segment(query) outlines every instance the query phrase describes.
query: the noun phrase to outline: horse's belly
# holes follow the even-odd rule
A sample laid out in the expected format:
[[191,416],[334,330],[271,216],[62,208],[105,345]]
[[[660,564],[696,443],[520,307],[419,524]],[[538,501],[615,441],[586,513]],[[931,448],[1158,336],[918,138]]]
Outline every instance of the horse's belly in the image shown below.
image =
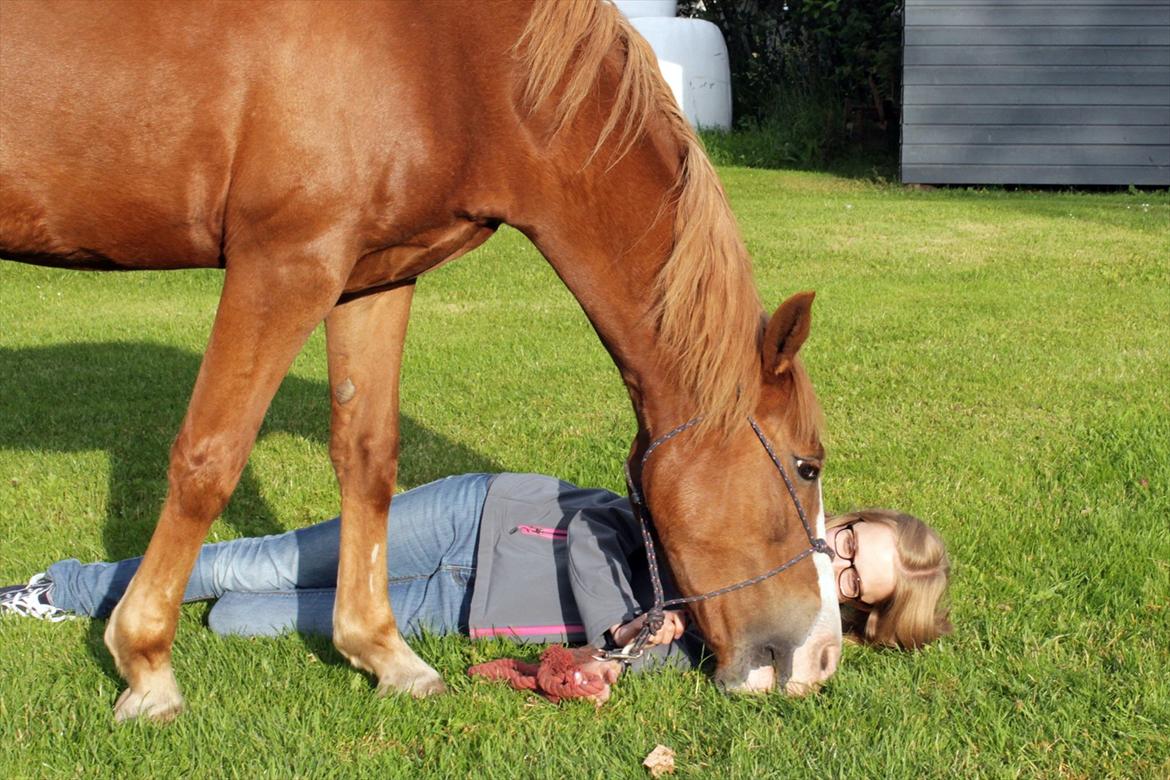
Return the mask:
[[46,265],[83,268],[142,269],[216,267],[221,261],[224,204],[230,163],[227,152],[209,153],[202,160],[176,153],[164,160],[161,155],[134,153],[112,146],[99,153],[85,153],[86,140],[104,137],[89,127],[72,134],[60,129],[52,134],[52,143],[36,137],[17,122],[6,121],[0,145],[0,257]]
[[168,214],[155,203],[97,193],[85,199],[75,189],[68,197],[40,199],[7,183],[0,177],[0,258],[56,267],[103,270],[165,269],[215,267],[221,264],[219,230],[211,221],[177,208]]

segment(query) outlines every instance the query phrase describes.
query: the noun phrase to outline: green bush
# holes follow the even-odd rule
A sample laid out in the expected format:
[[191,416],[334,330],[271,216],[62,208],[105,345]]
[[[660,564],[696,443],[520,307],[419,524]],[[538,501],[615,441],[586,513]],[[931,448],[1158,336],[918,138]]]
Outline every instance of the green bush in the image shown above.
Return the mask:
[[891,146],[896,139],[900,85],[902,0],[702,0],[682,0],[680,13],[710,20],[719,26],[728,44],[737,130],[747,135],[746,146],[765,146],[759,152],[773,163],[821,164],[861,141]]
[[835,87],[856,113],[867,115],[883,124],[888,124],[891,111],[895,112],[900,99],[902,0],[789,0],[783,7],[792,33],[808,42],[814,68]]
[[807,58],[792,52],[797,46],[784,47],[791,55],[781,59],[780,72],[785,75],[771,86],[758,115],[742,116],[734,133],[722,136],[704,135],[713,156],[719,163],[773,168],[780,167],[807,167],[824,165],[841,153],[846,135],[846,120],[844,105],[834,85],[815,72],[802,70]]

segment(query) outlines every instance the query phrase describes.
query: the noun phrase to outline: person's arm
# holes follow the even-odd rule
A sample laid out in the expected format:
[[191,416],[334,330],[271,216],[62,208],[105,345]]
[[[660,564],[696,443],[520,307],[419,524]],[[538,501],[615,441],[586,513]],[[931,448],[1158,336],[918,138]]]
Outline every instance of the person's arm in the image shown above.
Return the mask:
[[[567,553],[570,584],[589,644],[595,647],[624,646],[636,636],[645,619],[631,585],[630,557],[645,554],[640,535],[620,506],[615,511],[608,507],[582,511],[573,517],[567,528]],[[652,637],[644,655],[628,667],[634,673],[665,666],[687,669],[699,667],[707,651],[701,639],[689,622],[684,611],[667,610],[663,628]],[[615,676],[622,665],[607,661],[596,663],[597,668]]]
[[635,620],[640,609],[630,582],[629,556],[642,547],[621,513],[599,509],[581,511],[572,518],[567,529],[568,571],[572,593],[583,624],[587,643],[597,648],[607,645],[606,634]]

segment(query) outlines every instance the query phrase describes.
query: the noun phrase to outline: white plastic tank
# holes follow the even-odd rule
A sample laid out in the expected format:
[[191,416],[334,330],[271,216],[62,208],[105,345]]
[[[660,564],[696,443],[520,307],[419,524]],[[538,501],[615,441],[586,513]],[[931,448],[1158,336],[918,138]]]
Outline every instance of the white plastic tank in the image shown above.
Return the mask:
[[631,23],[649,42],[659,61],[660,70],[687,118],[694,127],[730,129],[732,121],[732,106],[730,69],[726,45],[718,26],[703,20],[677,17],[677,0],[614,0],[617,7],[629,18]]
[[627,18],[632,19],[640,17],[674,17],[677,13],[677,0],[613,0],[617,6]]

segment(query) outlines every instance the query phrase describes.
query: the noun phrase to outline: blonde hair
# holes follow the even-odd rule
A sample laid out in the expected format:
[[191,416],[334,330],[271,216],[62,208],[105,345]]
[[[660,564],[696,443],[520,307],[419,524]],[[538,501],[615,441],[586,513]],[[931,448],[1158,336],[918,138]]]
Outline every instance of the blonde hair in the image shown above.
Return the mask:
[[843,630],[861,643],[914,650],[952,631],[945,595],[949,581],[950,562],[943,541],[935,530],[916,517],[888,509],[864,509],[828,518],[825,523],[828,529],[859,521],[877,523],[889,527],[894,533],[897,555],[894,592],[890,597],[868,609],[849,604],[842,606]]

